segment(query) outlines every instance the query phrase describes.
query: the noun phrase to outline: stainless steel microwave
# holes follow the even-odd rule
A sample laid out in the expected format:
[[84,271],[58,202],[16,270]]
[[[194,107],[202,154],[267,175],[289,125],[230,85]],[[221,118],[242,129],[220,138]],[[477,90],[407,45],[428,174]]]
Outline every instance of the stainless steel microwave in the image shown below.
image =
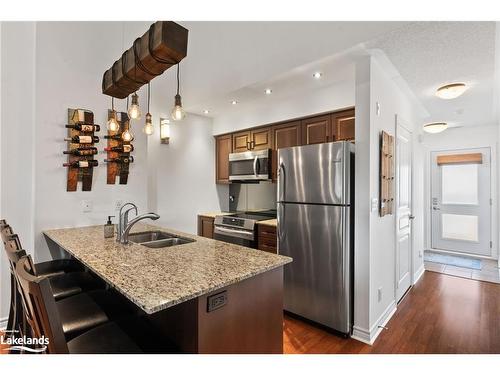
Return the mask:
[[236,182],[240,181],[243,182],[256,182],[264,180],[271,180],[271,149],[265,149],[267,150],[251,151],[229,154],[229,180]]

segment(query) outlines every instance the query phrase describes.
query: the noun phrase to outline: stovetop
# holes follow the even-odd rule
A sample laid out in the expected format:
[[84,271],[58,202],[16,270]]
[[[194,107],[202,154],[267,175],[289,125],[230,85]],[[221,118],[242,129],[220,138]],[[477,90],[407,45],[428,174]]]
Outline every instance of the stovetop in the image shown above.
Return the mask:
[[238,212],[234,214],[228,215],[228,216],[257,221],[263,220],[272,219],[277,217],[277,213],[276,210],[268,210],[270,211],[248,212]]

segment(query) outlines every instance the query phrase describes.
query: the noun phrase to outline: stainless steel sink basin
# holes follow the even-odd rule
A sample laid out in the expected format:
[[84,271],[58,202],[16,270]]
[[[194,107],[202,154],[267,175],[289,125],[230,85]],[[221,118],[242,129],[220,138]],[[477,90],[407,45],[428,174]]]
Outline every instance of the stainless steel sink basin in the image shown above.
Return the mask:
[[195,240],[188,238],[182,237],[172,234],[166,232],[158,231],[149,231],[147,232],[133,233],[129,235],[129,241],[138,244],[151,248],[160,248],[169,247],[195,242]]

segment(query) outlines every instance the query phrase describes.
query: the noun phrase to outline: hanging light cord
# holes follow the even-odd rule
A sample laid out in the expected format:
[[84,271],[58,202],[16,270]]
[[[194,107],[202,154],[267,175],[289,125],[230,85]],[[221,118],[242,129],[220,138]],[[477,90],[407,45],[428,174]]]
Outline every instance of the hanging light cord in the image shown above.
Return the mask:
[[181,63],[177,63],[177,95],[179,95],[179,84],[180,80],[179,76],[180,72],[179,74],[180,69],[179,64]]
[[148,99],[147,103],[148,109],[148,113],[150,113],[150,83],[148,83]]
[[112,111],[114,114],[114,97],[112,97]]

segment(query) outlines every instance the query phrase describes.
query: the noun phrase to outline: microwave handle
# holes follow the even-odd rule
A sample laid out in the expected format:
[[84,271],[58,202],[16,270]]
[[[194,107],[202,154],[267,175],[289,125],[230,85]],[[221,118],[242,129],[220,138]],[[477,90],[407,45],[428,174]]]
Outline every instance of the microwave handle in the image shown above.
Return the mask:
[[258,159],[257,155],[254,159],[253,165],[253,169],[255,177],[259,176],[258,175],[257,167],[258,165]]

